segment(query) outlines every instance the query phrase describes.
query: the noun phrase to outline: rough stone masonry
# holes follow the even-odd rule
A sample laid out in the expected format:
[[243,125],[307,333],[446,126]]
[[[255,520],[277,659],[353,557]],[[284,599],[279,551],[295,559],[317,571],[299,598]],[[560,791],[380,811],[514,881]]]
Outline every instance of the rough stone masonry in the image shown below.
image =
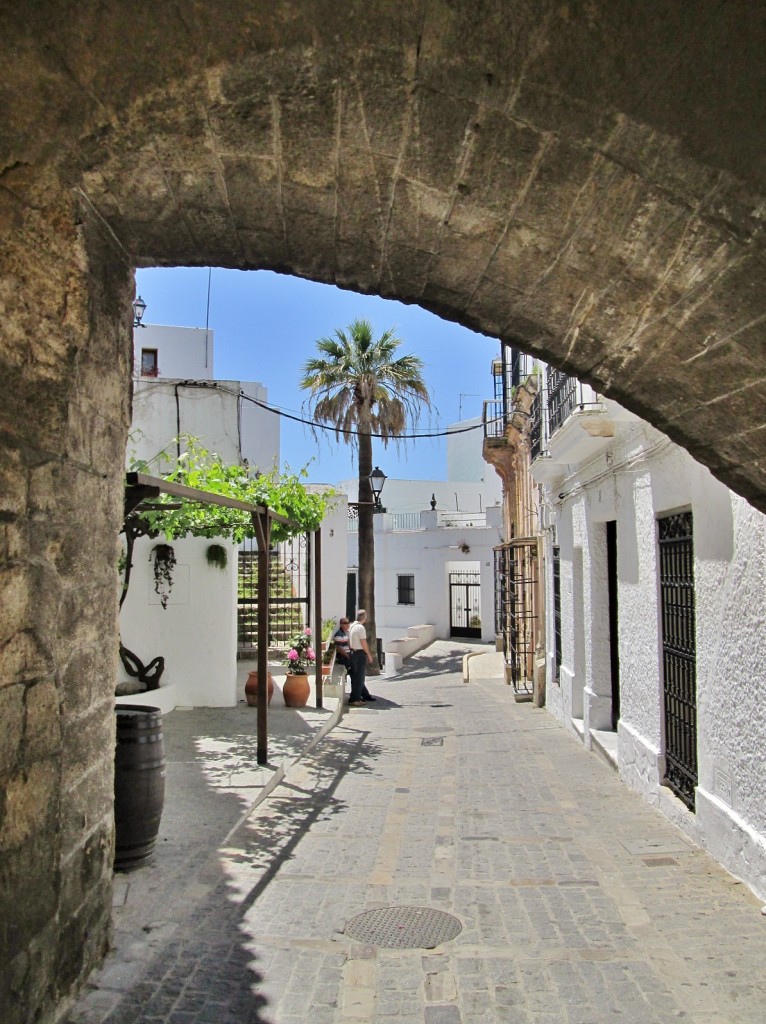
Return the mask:
[[135,266],[180,264],[273,269],[411,302],[516,344],[593,383],[656,425],[762,510],[766,510],[766,413],[764,254],[765,25],[756,4],[713,0],[591,0],[379,0],[343,5],[316,0],[143,3],[109,0],[94,4],[26,1],[0,8],[3,77],[0,83],[0,387],[0,851],[2,876],[0,1018],[9,1023],[53,1020],[108,944],[112,833],[113,683],[117,644],[115,544],[121,518],[121,476],[130,400],[130,304]]

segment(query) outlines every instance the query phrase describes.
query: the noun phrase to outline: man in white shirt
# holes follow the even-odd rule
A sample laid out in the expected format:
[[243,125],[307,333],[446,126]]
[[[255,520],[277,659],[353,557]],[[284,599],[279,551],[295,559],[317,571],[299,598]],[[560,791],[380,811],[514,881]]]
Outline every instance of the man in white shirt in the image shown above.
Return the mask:
[[351,658],[350,674],[351,688],[349,706],[362,706],[367,702],[377,699],[368,692],[365,682],[366,668],[368,663],[372,664],[372,656],[369,649],[365,627],[366,613],[365,609],[359,609],[356,618],[349,631],[349,642]]

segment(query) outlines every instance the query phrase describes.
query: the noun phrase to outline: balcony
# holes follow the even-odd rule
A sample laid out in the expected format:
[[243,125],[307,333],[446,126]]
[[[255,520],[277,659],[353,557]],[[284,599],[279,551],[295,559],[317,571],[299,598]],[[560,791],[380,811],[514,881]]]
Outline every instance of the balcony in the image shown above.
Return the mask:
[[485,442],[503,443],[505,439],[507,420],[503,401],[497,399],[484,401],[483,406],[483,430]]
[[[435,510],[419,512],[389,512],[376,515],[374,519],[374,528],[376,532],[402,532],[423,531],[431,529],[499,528],[502,524],[502,508],[498,505],[478,512]],[[348,534],[358,534],[358,517],[350,516],[348,522]]]
[[536,482],[554,486],[575,468],[591,459],[607,446],[614,437],[620,422],[635,418],[616,403],[604,399],[594,389],[572,377],[553,368],[548,368],[545,393],[537,396],[532,408],[532,475]]

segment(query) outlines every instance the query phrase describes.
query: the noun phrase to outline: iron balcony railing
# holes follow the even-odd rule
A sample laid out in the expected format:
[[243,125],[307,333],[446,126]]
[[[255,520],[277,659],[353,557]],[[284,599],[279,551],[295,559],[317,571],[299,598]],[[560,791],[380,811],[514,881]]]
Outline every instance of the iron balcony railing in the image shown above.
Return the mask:
[[548,414],[549,436],[557,430],[574,410],[577,403],[577,379],[553,368],[549,368],[548,375]]
[[[485,512],[466,512],[458,511],[452,512],[439,510],[437,517],[437,525],[441,528],[454,528],[487,527],[487,518]],[[422,523],[420,512],[384,513],[381,518],[383,532],[397,532],[418,531],[425,528]],[[353,534],[358,533],[358,517],[348,520],[348,533]]]
[[531,459],[533,460],[540,456],[543,450],[542,421],[543,399],[542,392],[538,392],[533,399],[530,412],[530,447]]
[[549,366],[547,377],[547,415],[548,437],[552,436],[576,410],[583,410],[587,408],[598,408],[601,404],[600,397],[589,385],[581,383],[578,379]]
[[504,437],[506,428],[506,418],[503,401],[499,400],[486,400],[483,405],[483,420],[484,438],[489,439],[500,438]]
[[487,524],[485,512],[461,512],[440,511],[438,515],[438,522],[440,527],[449,528],[458,528],[485,527]]

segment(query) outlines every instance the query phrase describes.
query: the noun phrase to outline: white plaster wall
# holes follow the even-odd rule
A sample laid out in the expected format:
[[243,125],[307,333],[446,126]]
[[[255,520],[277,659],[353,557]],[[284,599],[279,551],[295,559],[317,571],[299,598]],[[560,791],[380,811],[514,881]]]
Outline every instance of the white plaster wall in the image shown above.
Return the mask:
[[213,355],[214,339],[212,330],[184,327],[147,324],[143,327],[135,328],[133,333],[134,349],[134,377],[140,374],[142,348],[156,349],[158,353],[158,378],[213,379]]
[[[474,513],[486,512],[487,508],[501,502],[500,482],[493,470],[487,482],[475,482],[411,480],[386,478],[380,502],[390,512],[420,512],[429,510],[432,495],[436,496],[436,509],[442,511]],[[338,483],[338,489],[347,492],[350,501],[357,501],[358,480],[352,479]]]
[[[766,632],[766,518],[714,479],[709,472],[647,424],[628,423],[605,453],[564,480],[562,503],[550,501],[561,547],[563,660],[561,690],[548,675],[547,702],[550,711],[567,725],[577,710],[577,685],[582,661],[587,681],[584,710],[586,743],[592,703],[596,719],[604,707],[599,702],[600,673],[604,674],[603,694],[608,692],[608,632],[601,627],[607,611],[603,521],[617,518],[617,535],[621,717],[618,728],[618,763],[622,779],[760,894],[766,896]],[[664,772],[663,691],[658,569],[657,518],[689,507],[694,518],[699,782],[696,813],[688,810],[661,782]],[[553,622],[553,599],[549,585],[546,600],[549,624]],[[549,667],[553,662],[552,627],[546,640]]]
[[608,573],[606,527],[605,522],[597,518],[604,512],[601,508],[594,510],[591,492],[584,496],[585,527],[583,580],[585,637],[584,644],[585,677],[584,682],[584,732],[586,746],[590,746],[590,730],[611,730],[611,684]]
[[652,747],[658,749],[662,747],[661,684],[661,641],[659,627],[658,579],[656,525],[650,472],[643,471],[619,479],[619,510],[617,532],[620,679],[621,683],[621,718]]
[[[236,594],[237,550],[229,541],[187,537],[171,542],[177,557],[173,586],[167,608],[163,609],[155,589],[150,554],[154,545],[165,540],[140,539],[135,545],[132,576],[128,594],[120,614],[121,641],[146,664],[159,654],[166,658],[160,693],[164,687],[173,687],[173,706],[232,706],[237,703],[236,680]],[[229,554],[226,570],[208,567],[205,553],[210,543],[221,543]],[[144,701],[152,704],[161,696],[149,691]],[[117,679],[124,681],[129,679],[120,662]],[[133,696],[119,698],[121,703],[135,702]]]
[[[128,445],[128,460],[134,457],[149,461],[170,445],[169,459],[152,463],[150,471],[160,475],[174,465],[176,448],[171,442],[180,432],[199,438],[205,448],[220,455],[226,464],[238,464],[244,456],[252,468],[268,473],[278,461],[280,438],[278,417],[238,397],[240,389],[262,401],[266,401],[267,393],[263,386],[255,382],[217,381],[226,391],[213,387],[190,387],[179,381],[142,379],[135,382],[131,435]],[[176,386],[178,386],[178,407],[176,403]]]
[[[281,437],[280,430],[280,417],[244,399],[241,403],[241,449],[243,458],[247,459],[249,466],[263,473],[268,473],[275,467],[283,469],[279,462]],[[220,382],[232,390],[239,390],[263,403],[268,403],[268,390],[259,382],[229,381]],[[297,465],[290,468],[297,472],[303,467]]]
[[564,703],[561,682],[556,680],[555,653],[555,607],[553,585],[553,558],[554,536],[552,529],[548,529],[544,536],[544,551],[545,579],[544,590],[545,610],[546,686],[545,704],[549,712],[560,722],[564,722]]
[[447,436],[447,481],[479,482],[484,485],[484,498],[486,504],[493,504],[502,499],[502,487],[500,478],[492,466],[484,460],[482,455],[483,439],[482,417],[478,417],[449,425],[449,430],[459,431]]
[[[494,605],[493,548],[499,541],[500,509],[496,517],[498,525],[457,530],[436,527],[415,531],[385,531],[377,527],[383,517],[375,517],[375,556],[376,626],[379,637],[386,641],[404,636],[408,627],[423,624],[434,624],[437,638],[448,638],[450,630],[449,613],[449,571],[462,569],[480,571],[480,593],[482,628],[481,642],[494,642]],[[398,574],[413,574],[415,578],[415,605],[401,605],[397,604],[397,578]],[[358,567],[358,534],[348,533],[348,563],[350,567]],[[463,541],[469,546],[469,553],[463,553],[458,546]]]
[[[329,618],[339,619],[345,612],[348,559],[348,500],[346,494],[341,494],[330,500],[330,506],[321,527],[322,559],[322,584],[321,595],[323,620]],[[324,485],[307,485],[310,491],[323,491],[329,489]]]

